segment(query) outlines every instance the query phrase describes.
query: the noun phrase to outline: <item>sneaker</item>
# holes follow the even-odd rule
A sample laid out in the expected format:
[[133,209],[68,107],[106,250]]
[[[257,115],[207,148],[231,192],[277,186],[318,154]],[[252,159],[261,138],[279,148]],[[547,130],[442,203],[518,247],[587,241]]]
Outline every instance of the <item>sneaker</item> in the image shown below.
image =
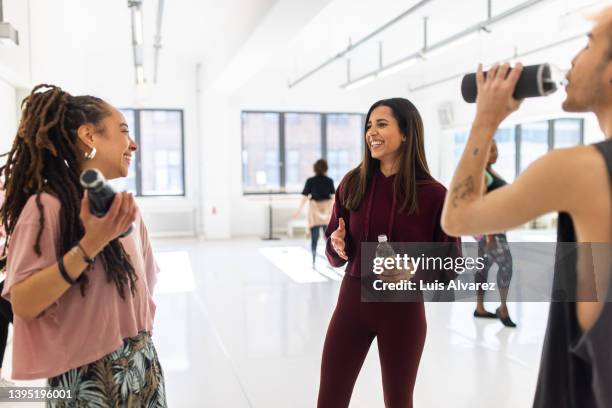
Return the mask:
[[15,387],[17,386],[14,382],[7,380],[3,378],[0,378],[0,387]]

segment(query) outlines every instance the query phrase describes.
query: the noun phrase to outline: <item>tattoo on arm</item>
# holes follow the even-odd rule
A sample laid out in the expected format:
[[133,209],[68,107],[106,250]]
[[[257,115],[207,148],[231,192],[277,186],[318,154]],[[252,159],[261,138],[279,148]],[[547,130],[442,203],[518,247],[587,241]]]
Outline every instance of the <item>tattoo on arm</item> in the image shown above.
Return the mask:
[[453,207],[456,208],[458,207],[458,201],[467,199],[470,196],[474,194],[474,179],[472,175],[470,175],[464,180],[458,183],[458,184],[453,190],[453,194],[451,199]]

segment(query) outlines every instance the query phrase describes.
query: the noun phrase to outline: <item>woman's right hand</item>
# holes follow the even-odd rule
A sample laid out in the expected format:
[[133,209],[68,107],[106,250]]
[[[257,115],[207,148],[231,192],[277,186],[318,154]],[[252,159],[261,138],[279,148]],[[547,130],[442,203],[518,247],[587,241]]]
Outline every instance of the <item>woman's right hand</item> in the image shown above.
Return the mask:
[[339,218],[339,225],[337,229],[332,233],[330,237],[333,249],[337,253],[339,257],[345,260],[348,260],[345,250],[346,245],[345,240],[346,235],[345,224],[343,218]]
[[132,194],[127,192],[120,192],[115,195],[112,205],[104,217],[97,217],[90,212],[90,202],[87,194],[85,194],[81,203],[80,217],[83,223],[85,231],[81,244],[88,256],[92,258],[102,251],[108,243],[122,234],[127,230],[136,219],[137,207]]

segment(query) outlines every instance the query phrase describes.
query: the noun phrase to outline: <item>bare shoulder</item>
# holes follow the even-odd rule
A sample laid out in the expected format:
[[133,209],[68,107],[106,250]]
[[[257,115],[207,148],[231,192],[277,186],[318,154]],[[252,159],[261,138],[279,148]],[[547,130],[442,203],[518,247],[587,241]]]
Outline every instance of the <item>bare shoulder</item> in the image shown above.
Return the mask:
[[579,146],[554,150],[547,155],[550,159],[551,170],[555,170],[575,183],[575,187],[579,188],[583,185],[586,189],[596,186],[604,187],[608,185],[608,178],[606,164],[603,156],[594,145],[583,145]]
[[537,174],[546,176],[547,180],[561,179],[566,183],[582,182],[593,175],[601,175],[606,172],[605,163],[602,156],[593,145],[582,145],[568,148],[562,148],[553,150],[531,164],[527,170],[534,170]]
[[542,158],[542,165],[550,177],[558,191],[563,192],[570,212],[579,211],[587,207],[591,209],[598,199],[608,197],[600,192],[609,191],[609,178],[604,158],[594,145],[583,145],[574,147],[554,150]]

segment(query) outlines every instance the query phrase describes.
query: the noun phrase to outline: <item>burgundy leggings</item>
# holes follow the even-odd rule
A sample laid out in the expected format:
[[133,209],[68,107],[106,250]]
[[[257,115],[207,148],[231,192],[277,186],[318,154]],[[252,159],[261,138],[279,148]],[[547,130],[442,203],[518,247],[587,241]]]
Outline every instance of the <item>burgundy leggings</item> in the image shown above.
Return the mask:
[[355,382],[373,340],[377,336],[385,403],[386,408],[408,408],[413,406],[412,402],[413,390],[426,335],[426,321],[423,302],[376,303],[361,302],[360,279],[346,275],[342,281],[338,301],[327,332],[322,356],[321,377],[317,408],[339,408],[348,407]]

